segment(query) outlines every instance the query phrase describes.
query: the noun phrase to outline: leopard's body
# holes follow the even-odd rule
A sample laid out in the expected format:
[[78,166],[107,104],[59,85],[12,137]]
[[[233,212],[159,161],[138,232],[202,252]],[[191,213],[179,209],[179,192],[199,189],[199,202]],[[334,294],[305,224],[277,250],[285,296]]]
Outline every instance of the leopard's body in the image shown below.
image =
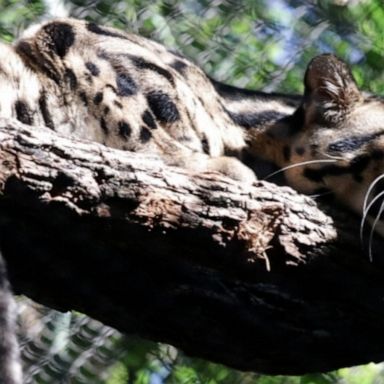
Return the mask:
[[242,180],[253,180],[254,174],[233,157],[226,157],[227,153],[240,158],[247,145],[247,130],[254,121],[239,121],[253,108],[251,119],[259,118],[260,122],[279,118],[292,112],[292,100],[283,97],[276,101],[271,97],[259,97],[258,93],[233,98],[220,95],[216,88],[219,84],[211,81],[202,70],[188,60],[156,43],[141,37],[76,20],[57,20],[27,32],[13,47],[2,45],[0,54],[4,57],[9,57],[9,65],[0,65],[0,81],[6,84],[6,91],[0,99],[0,115],[8,117],[15,117],[27,124],[44,125],[64,134],[95,141],[120,149],[157,154],[168,163],[190,168],[197,171],[217,170]]
[[[0,116],[13,117],[29,125],[44,125],[63,134],[96,141],[115,148],[159,155],[166,163],[199,171],[218,171],[233,178],[248,182],[255,180],[255,172],[241,162],[245,154],[260,157],[280,167],[288,167],[285,173],[288,184],[306,194],[326,189],[332,192],[346,205],[362,214],[364,197],[370,185],[383,169],[384,145],[384,108],[381,100],[363,95],[357,88],[347,66],[333,55],[323,55],[316,58],[309,64],[305,78],[305,93],[303,97],[248,91],[224,85],[211,79],[189,60],[157,43],[139,36],[73,19],[58,19],[30,29],[12,46],[0,44],[0,54],[3,59],[0,66]],[[293,164],[310,162],[298,167]]]

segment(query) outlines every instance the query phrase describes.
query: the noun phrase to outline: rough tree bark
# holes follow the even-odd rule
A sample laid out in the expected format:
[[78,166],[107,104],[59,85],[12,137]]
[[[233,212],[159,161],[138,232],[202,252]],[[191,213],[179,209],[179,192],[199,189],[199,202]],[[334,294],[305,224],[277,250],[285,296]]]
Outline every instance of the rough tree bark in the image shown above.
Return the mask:
[[263,182],[250,186],[242,185],[217,174],[192,175],[181,169],[166,167],[156,159],[106,148],[100,145],[64,138],[44,128],[32,128],[13,121],[1,119],[0,127],[0,245],[7,263],[13,289],[51,307],[64,311],[72,309],[83,312],[121,331],[172,344],[192,355],[214,360],[237,368],[275,374],[298,374],[381,360],[384,356],[384,285],[380,247],[382,243],[377,239],[373,264],[361,249],[358,233],[358,219],[348,212],[325,207],[321,211],[314,201],[291,190]]

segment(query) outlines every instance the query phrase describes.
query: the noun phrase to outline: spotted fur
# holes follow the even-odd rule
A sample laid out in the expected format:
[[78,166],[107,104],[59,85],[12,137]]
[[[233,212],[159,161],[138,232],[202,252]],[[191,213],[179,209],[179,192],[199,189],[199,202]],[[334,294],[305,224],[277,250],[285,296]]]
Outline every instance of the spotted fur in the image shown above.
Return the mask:
[[[288,184],[304,193],[332,193],[343,203],[365,217],[372,213],[378,220],[383,210],[384,184],[380,177],[384,167],[384,105],[380,98],[368,96],[359,91],[347,65],[332,55],[322,55],[313,59],[309,65],[304,79],[305,91],[303,96],[272,94],[235,88],[213,80],[189,60],[145,38],[84,21],[69,19],[57,19],[30,29],[12,46],[0,43],[0,116],[17,119],[25,124],[45,126],[60,133],[98,142],[116,148],[159,155],[165,163],[184,167],[195,172],[216,171],[243,182],[252,182],[257,172],[259,177],[267,176],[262,159],[284,171]],[[14,345],[12,315],[9,311],[11,300],[4,271],[0,263],[0,327],[9,333],[0,346],[0,371],[7,384],[21,383],[21,377]]]
[[[186,59],[156,43],[140,37],[82,21],[65,19],[53,21],[28,31],[13,47],[3,46],[3,50],[9,50],[20,65],[20,72],[11,68],[4,72],[4,80],[8,77],[15,79],[12,88],[18,91],[12,99],[0,98],[0,113],[5,116],[14,117],[27,124],[43,124],[61,133],[99,142],[112,147],[140,152],[151,152],[159,155],[169,164],[182,166],[197,171],[220,171],[240,180],[251,181],[255,179],[254,173],[234,157],[226,157],[227,152],[240,157],[245,147],[245,131],[234,119],[214,85],[199,68]],[[19,85],[19,77],[37,85],[33,93]]]
[[[14,117],[27,125],[44,125],[61,133],[99,142],[112,147],[133,151],[157,153],[168,163],[189,168],[195,171],[218,171],[240,180],[252,182],[256,174],[238,160],[244,160],[244,154],[263,158],[286,170],[285,174],[289,184],[300,191],[309,193],[326,188],[357,212],[362,212],[364,197],[369,185],[381,172],[383,164],[384,107],[381,99],[366,96],[359,91],[346,64],[330,54],[316,57],[309,65],[305,77],[305,92],[303,97],[265,93],[240,89],[225,85],[207,77],[200,69],[188,60],[145,38],[80,20],[63,19],[51,21],[28,31],[12,46],[0,45],[0,54],[4,59],[0,65],[0,81],[4,97],[0,97],[0,115],[7,117]],[[294,168],[295,163],[307,163]]]
[[[370,184],[382,173],[384,154],[384,110],[382,99],[367,96],[359,91],[347,65],[333,55],[321,55],[311,61],[305,75],[305,92],[303,96],[272,94],[235,88],[218,82],[206,76],[203,71],[187,59],[157,43],[142,37],[84,21],[69,19],[58,19],[30,29],[12,46],[0,44],[0,54],[3,59],[0,64],[0,116],[13,117],[28,125],[43,125],[64,134],[98,142],[116,148],[159,155],[167,164],[176,165],[196,171],[217,171],[239,180],[252,183],[256,176],[259,162],[253,161],[254,157],[265,160],[285,171],[286,182],[301,192],[312,193],[321,190],[330,191],[345,204],[363,215],[365,197]],[[380,192],[378,183],[370,199]],[[244,164],[253,164],[252,169]]]

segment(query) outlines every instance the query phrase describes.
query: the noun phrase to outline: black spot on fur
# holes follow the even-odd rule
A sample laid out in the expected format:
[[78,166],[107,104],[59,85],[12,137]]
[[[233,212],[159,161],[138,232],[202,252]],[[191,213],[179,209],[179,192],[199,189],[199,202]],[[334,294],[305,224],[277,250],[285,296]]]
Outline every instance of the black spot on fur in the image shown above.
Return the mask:
[[315,144],[311,144],[310,147],[310,152],[312,157],[316,157],[318,151],[317,151],[319,147],[319,145]]
[[174,86],[174,79],[171,73],[165,69],[151,62],[146,61],[142,58],[130,55],[127,56],[132,60],[133,64],[139,69],[142,70],[144,69],[153,71],[165,78],[170,84]]
[[90,32],[100,35],[119,38],[123,39],[127,39],[125,38],[127,37],[119,33],[105,29],[106,28],[101,27],[94,23],[89,23],[87,24],[87,28]]
[[120,121],[118,124],[119,136],[126,140],[131,136],[132,130],[130,126],[127,122],[123,121]]
[[[382,199],[378,198],[375,203],[372,204],[370,209],[369,210],[369,215],[373,217],[376,217],[380,214],[378,213],[383,214],[382,209]],[[373,191],[372,196],[373,194],[372,198],[376,197],[383,192],[384,192],[384,184],[383,180],[379,180],[376,184]]]
[[16,51],[23,56],[30,59],[34,59],[35,57],[34,51],[33,50],[31,44],[25,41],[20,41],[16,46]]
[[103,93],[101,92],[97,92],[93,99],[93,101],[95,105],[99,105],[102,102],[103,98]]
[[109,114],[110,110],[111,109],[107,106],[105,107],[103,113],[104,111],[104,115],[105,115]]
[[85,65],[86,67],[93,76],[99,76],[100,72],[100,69],[94,63],[90,62],[86,62]]
[[364,171],[369,165],[371,161],[371,157],[367,155],[360,155],[362,156],[358,156],[352,160],[350,165],[350,169],[353,174],[358,174]]
[[79,92],[79,96],[85,106],[88,106],[88,101],[86,93],[84,91],[80,91],[82,92]]
[[344,139],[336,141],[332,143],[328,146],[328,151],[335,153],[344,153],[358,150],[360,148],[365,144],[370,142],[379,136],[384,135],[384,131],[380,131],[373,134],[369,134],[365,135],[348,137]]
[[160,122],[165,123],[172,123],[178,121],[180,117],[179,111],[174,103],[168,95],[160,91],[152,91],[147,94],[147,100],[151,110],[155,116]]
[[48,77],[53,80],[56,84],[60,84],[60,77],[56,69],[49,61],[45,60],[38,54],[36,54],[32,46],[28,43],[24,41],[20,41],[16,46],[16,50],[25,60],[25,64],[34,70],[36,69],[35,66],[36,66]]
[[285,161],[289,161],[291,157],[291,148],[287,145],[286,144],[283,148],[283,153],[284,159]]
[[207,137],[204,136],[201,140],[203,152],[206,154],[210,154],[210,149],[209,142],[207,138]]
[[115,100],[114,103],[114,105],[121,109],[123,108],[123,106],[119,101]]
[[134,81],[132,77],[127,71],[127,66],[122,64],[119,60],[116,60],[116,57],[112,55],[111,57],[107,52],[102,52],[97,55],[99,58],[107,61],[115,71],[116,75],[116,85],[117,89],[112,85],[107,83],[105,87],[111,88],[117,95],[122,96],[131,96],[136,94],[138,89],[136,82]]
[[102,116],[100,119],[100,127],[102,128],[103,132],[107,134],[109,131],[107,124],[104,118]]
[[40,110],[44,120],[45,126],[53,130],[55,129],[54,124],[49,110],[47,104],[46,94],[43,92],[40,96],[38,101]]
[[93,80],[92,76],[88,73],[86,73],[84,74],[85,80],[86,80],[88,84],[92,84]]
[[296,95],[289,95],[274,92],[270,93],[267,93],[260,91],[239,88],[219,82],[214,79],[209,77],[208,79],[212,84],[219,95],[224,98],[230,100],[240,100],[252,97],[256,99],[260,99],[266,102],[278,100],[281,103],[289,106],[298,107],[301,100],[302,100],[302,96]]
[[33,114],[29,107],[24,101],[18,100],[15,103],[15,108],[17,120],[18,120],[23,123],[28,125],[32,125],[33,123]]
[[297,147],[296,146],[295,151],[299,156],[303,156],[305,153],[305,148],[301,147]]
[[64,75],[66,81],[69,85],[71,90],[75,90],[77,87],[77,78],[75,74],[70,68],[66,68]]
[[333,165],[329,165],[331,166],[324,166],[323,168],[317,169],[306,168],[302,174],[310,180],[315,182],[319,182],[323,180],[324,177],[329,176],[338,176],[340,175],[352,173],[350,167],[341,167]]
[[59,56],[62,58],[65,56],[69,49],[73,44],[75,40],[75,34],[72,27],[68,24],[60,22],[52,22],[43,27],[43,30],[48,34],[50,38],[47,42],[48,46]]
[[327,176],[335,176],[349,174],[353,175],[355,179],[359,179],[360,175],[369,165],[371,160],[370,156],[366,155],[361,155],[352,160],[348,166],[327,165],[319,169],[305,168],[303,172],[303,176],[314,182],[320,182]]
[[178,72],[183,75],[184,75],[184,72],[187,67],[187,64],[180,60],[175,60],[174,62],[169,65],[173,68]]
[[356,182],[361,183],[363,182],[364,178],[361,174],[354,174],[353,177]]
[[306,113],[303,106],[298,107],[293,114],[288,116],[283,119],[282,118],[282,123],[286,123],[289,127],[289,131],[287,132],[287,136],[292,136],[301,131],[305,123]]
[[135,82],[129,74],[125,73],[117,73],[116,76],[117,94],[120,96],[129,96],[133,95],[137,93],[137,86]]
[[268,122],[272,120],[279,120],[285,117],[286,115],[282,113],[270,110],[259,112],[261,113],[247,112],[237,113],[224,109],[233,122],[238,125],[244,128],[249,129]]
[[141,127],[140,136],[140,141],[144,144],[148,142],[152,137],[152,133],[151,132],[148,128],[144,127]]
[[320,182],[322,181],[324,176],[325,176],[325,173],[320,170],[316,169],[309,168],[305,168],[303,172],[303,176],[308,179],[314,182]]
[[152,129],[156,129],[157,127],[157,125],[152,114],[149,110],[147,110],[143,113],[142,117],[143,121],[148,127]]
[[384,152],[381,150],[373,150],[371,153],[371,158],[374,160],[380,160],[384,158]]
[[243,156],[243,152],[242,150],[227,148],[224,151],[224,155],[226,156],[240,158]]

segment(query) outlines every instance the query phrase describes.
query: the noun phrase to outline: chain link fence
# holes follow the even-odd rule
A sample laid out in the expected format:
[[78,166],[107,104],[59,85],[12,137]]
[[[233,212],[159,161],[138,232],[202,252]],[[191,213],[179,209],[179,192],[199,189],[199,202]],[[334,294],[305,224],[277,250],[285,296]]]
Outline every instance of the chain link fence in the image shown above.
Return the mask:
[[[384,22],[384,8],[381,0],[305,0],[139,0],[111,1],[107,0],[81,1],[38,0],[0,1],[0,38],[11,43],[27,26],[54,16],[64,17],[69,16],[86,19],[144,35],[183,53],[216,79],[240,87],[295,93],[303,91],[302,79],[306,65],[313,56],[325,52],[332,52],[353,65],[353,73],[360,87],[371,92],[380,93],[384,92],[384,35],[381,30]],[[241,374],[223,367],[188,359],[174,348],[124,337],[118,332],[78,313],[60,313],[41,306],[24,298],[19,298],[19,333],[26,383],[107,383],[111,384],[132,383],[222,383],[263,383],[300,382],[260,377],[252,374]],[[322,383],[344,382],[342,377],[331,374],[321,376]],[[382,383],[381,366],[375,370],[375,383]]]

